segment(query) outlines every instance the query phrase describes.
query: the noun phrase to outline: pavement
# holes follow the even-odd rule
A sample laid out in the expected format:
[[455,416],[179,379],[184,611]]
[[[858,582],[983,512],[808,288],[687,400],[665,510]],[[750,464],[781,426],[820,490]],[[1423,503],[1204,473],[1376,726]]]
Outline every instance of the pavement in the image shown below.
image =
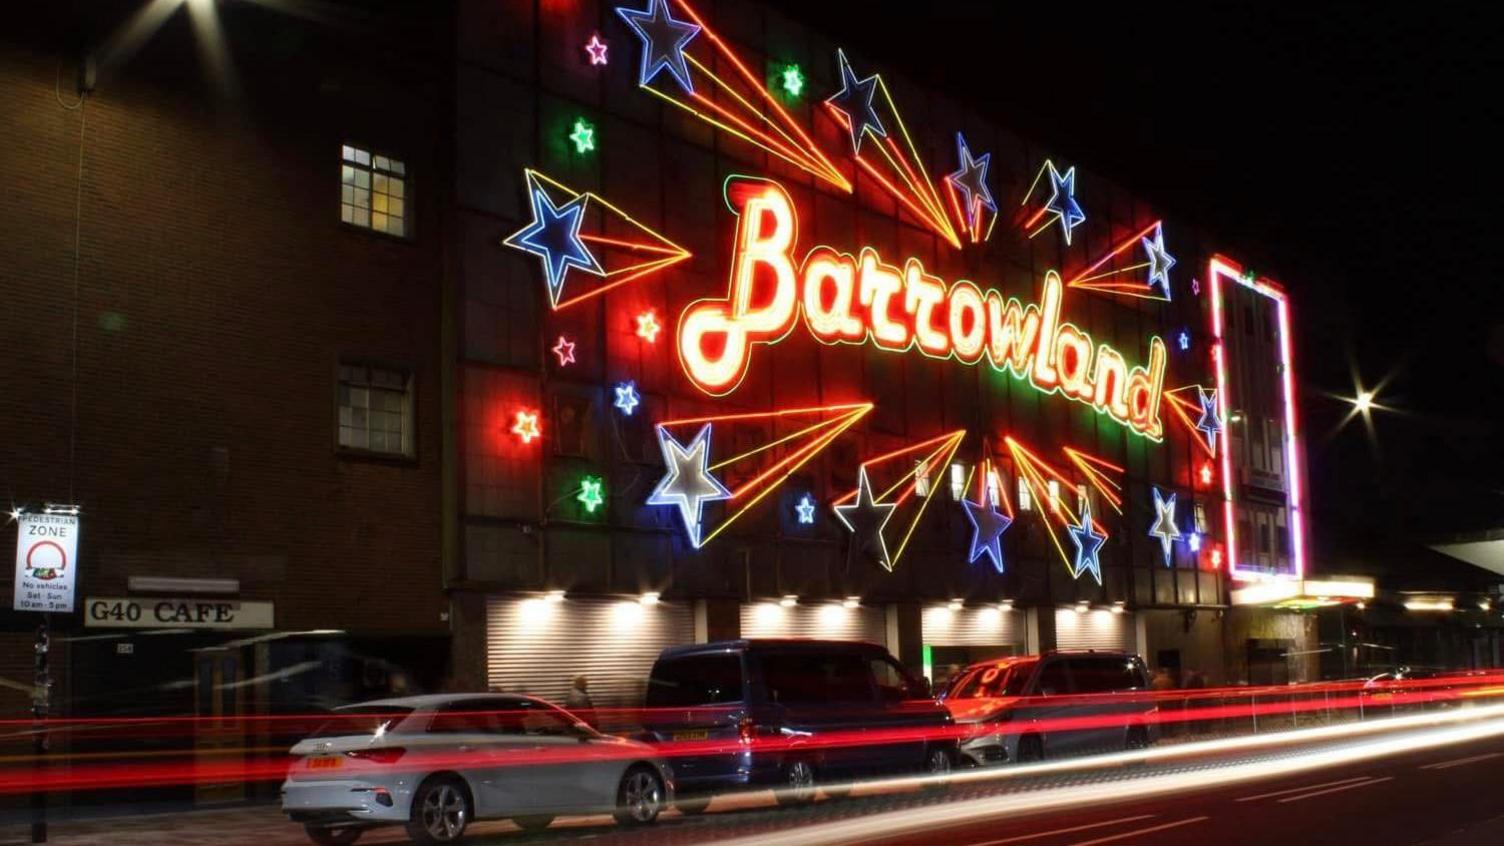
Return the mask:
[[[690,818],[669,811],[651,828],[620,829],[606,817],[563,819],[543,833],[526,835],[505,821],[473,825],[468,844],[566,843],[581,840],[612,844],[726,844],[770,842],[841,842],[843,826],[867,825],[864,841],[885,846],[938,842],[963,846],[1095,846],[1109,843],[1201,846],[1210,839],[1220,846],[1362,843],[1366,846],[1455,846],[1504,843],[1504,799],[1495,786],[1504,782],[1504,734],[1484,739],[1408,750],[1401,735],[1394,743],[1401,751],[1375,759],[1310,768],[1298,773],[1218,785],[1216,777],[1230,768],[1320,755],[1354,745],[1351,740],[1126,765],[1122,762],[997,782],[955,784],[943,791],[898,787],[859,787],[849,799],[823,800],[804,808],[777,808],[768,792],[718,798],[707,814]],[[307,846],[301,828],[286,821],[274,807],[261,806],[54,822],[50,843],[124,846],[238,846]],[[1113,796],[1132,784],[1179,777],[1187,786],[1172,793],[1058,804],[1073,791]],[[405,843],[402,830],[395,828],[366,832],[361,844]],[[27,842],[25,828],[10,819],[0,829],[0,844]],[[895,821],[871,834],[873,821]]]

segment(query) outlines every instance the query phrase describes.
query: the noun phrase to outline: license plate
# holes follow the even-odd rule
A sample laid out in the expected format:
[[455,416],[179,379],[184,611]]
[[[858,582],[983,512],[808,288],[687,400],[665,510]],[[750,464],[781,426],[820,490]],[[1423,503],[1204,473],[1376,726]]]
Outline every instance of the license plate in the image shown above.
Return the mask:
[[342,756],[319,756],[308,759],[308,770],[328,770],[342,768],[343,760]]
[[706,740],[709,736],[708,730],[694,730],[690,731],[681,731],[673,733],[673,740],[678,741]]

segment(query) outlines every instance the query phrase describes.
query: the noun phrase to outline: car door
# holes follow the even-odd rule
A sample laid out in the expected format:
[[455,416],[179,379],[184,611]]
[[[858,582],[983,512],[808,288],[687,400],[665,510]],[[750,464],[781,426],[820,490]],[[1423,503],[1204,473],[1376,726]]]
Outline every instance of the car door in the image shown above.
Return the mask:
[[530,793],[528,808],[558,812],[598,811],[613,808],[616,790],[625,764],[615,743],[591,729],[566,711],[540,701],[522,702],[521,723],[529,763],[524,767]]
[[880,771],[895,772],[912,771],[923,763],[929,732],[940,730],[942,717],[938,707],[931,699],[918,695],[917,684],[896,660],[885,654],[869,656],[867,663],[877,694],[877,707],[869,723],[870,729],[880,742],[867,744],[872,753],[871,767]]
[[874,692],[864,657],[858,653],[847,651],[793,650],[766,650],[757,655],[769,700],[779,713],[780,734],[792,744],[787,755],[806,755],[813,760],[822,777],[846,775],[868,768],[878,761],[881,751],[865,747],[864,733],[876,707]]
[[427,733],[433,740],[428,744],[435,757],[435,763],[458,772],[471,784],[477,818],[505,816],[530,808],[538,799],[533,788],[533,778],[523,757],[531,745],[524,731],[519,700],[504,698],[466,698],[446,703],[436,709]]
[[1045,753],[1050,757],[1061,757],[1077,754],[1083,742],[1079,732],[1058,729],[1060,722],[1074,716],[1074,687],[1068,659],[1062,656],[1045,659],[1037,672],[1025,712],[1043,738]]

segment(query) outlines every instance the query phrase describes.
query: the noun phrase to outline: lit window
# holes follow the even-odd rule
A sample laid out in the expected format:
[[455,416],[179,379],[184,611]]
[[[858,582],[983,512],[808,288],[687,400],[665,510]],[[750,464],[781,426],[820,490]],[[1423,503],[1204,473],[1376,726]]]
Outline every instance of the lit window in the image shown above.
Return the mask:
[[408,373],[363,365],[343,364],[339,367],[338,411],[339,419],[338,442],[341,449],[394,455],[411,456],[413,452],[412,376]]
[[409,231],[407,212],[410,199],[405,166],[402,161],[382,155],[375,155],[365,149],[344,145],[342,149],[341,184],[341,220],[345,223],[404,238]]
[[1060,503],[1060,486],[1058,480],[1050,479],[1047,483],[1047,488],[1050,502],[1049,503],[1052,511],[1058,511]]
[[987,483],[989,499],[992,504],[997,505],[1003,501],[1002,492],[1003,488],[999,471],[994,468],[990,468],[987,472]]
[[1032,511],[1032,496],[1027,482],[1024,477],[1020,475],[1017,479],[1017,498],[1019,511]]
[[1208,523],[1207,512],[1204,503],[1196,502],[1194,505],[1194,518],[1196,531],[1200,533],[1206,533],[1208,530]]
[[1077,494],[1077,505],[1078,511],[1083,510],[1087,507],[1088,497],[1087,485],[1082,485],[1078,485],[1076,490]]
[[966,471],[964,465],[957,461],[950,466],[950,490],[953,501],[957,501],[961,500],[965,492],[966,484]]
[[915,493],[917,497],[926,498],[929,496],[930,488],[930,482],[929,469],[926,462],[922,461],[915,461],[914,475]]

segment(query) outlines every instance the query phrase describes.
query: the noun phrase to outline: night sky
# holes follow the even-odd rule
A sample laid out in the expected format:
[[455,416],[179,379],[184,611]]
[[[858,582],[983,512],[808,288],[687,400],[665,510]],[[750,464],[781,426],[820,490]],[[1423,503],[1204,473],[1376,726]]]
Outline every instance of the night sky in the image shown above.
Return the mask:
[[[780,2],[773,4],[852,49],[938,88],[1075,164],[1116,179],[1172,217],[1199,221],[1227,253],[1286,285],[1295,299],[1297,360],[1320,550],[1345,553],[1386,545],[1397,535],[1423,541],[1451,532],[1504,527],[1504,283],[1498,223],[1484,186],[1498,183],[1500,96],[1498,31],[1461,4],[1363,3],[1044,4],[991,2],[905,3],[880,16],[856,0]],[[1355,396],[1354,374],[1393,412],[1375,411],[1372,441],[1360,417],[1336,429],[1351,407],[1329,395]],[[921,38],[893,35],[898,20]]]

